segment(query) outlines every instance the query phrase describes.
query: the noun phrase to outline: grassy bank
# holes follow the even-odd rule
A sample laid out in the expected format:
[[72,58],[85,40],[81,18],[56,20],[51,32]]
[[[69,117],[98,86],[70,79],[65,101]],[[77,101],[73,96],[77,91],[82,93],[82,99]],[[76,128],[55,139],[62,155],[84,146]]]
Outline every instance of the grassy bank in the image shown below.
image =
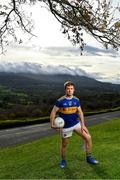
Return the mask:
[[[7,128],[15,127],[20,126],[30,125],[35,124],[49,122],[50,120],[49,116],[45,116],[45,117],[34,118],[30,119],[31,118],[25,119],[9,120],[0,120],[0,129]],[[103,109],[98,111],[84,112],[85,117],[86,116],[98,114],[103,113],[112,112],[120,110],[120,107],[116,107],[118,108],[107,109]]]
[[34,119],[24,119],[10,120],[0,120],[0,129],[9,128],[20,126],[30,125],[35,124],[49,122],[50,120],[49,116],[44,116],[46,117],[42,117]]
[[119,111],[120,109],[120,107],[116,107],[116,108],[107,109],[103,109],[96,111],[85,112],[85,114],[84,112],[85,116],[93,115],[98,114],[110,112]]
[[60,159],[59,150],[60,136],[58,135],[53,136],[46,138],[44,138],[34,142],[9,148],[0,149],[0,179],[19,179],[17,178],[25,179],[46,179],[44,178],[51,179],[120,179],[120,158],[119,154],[120,150],[120,140],[119,136],[120,128],[120,119],[114,119],[114,120],[98,125],[90,127],[89,129],[91,133],[93,140],[94,147],[93,150],[94,156],[100,161],[99,165],[95,166],[87,164],[85,160],[85,153],[82,148],[83,141],[79,137],[75,135],[70,139],[70,143],[68,147],[68,167],[64,170],[59,168],[59,163]]

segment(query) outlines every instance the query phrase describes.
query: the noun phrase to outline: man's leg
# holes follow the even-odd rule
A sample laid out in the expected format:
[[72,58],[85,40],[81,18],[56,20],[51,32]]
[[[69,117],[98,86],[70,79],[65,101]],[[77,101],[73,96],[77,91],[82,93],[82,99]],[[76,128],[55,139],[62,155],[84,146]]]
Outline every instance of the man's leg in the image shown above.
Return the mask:
[[75,128],[75,132],[79,135],[85,140],[85,144],[86,154],[90,154],[92,151],[92,139],[90,134],[87,128],[86,128],[82,133],[81,128],[77,128],[76,130]]
[[87,128],[84,129],[86,130],[81,131],[81,130],[80,126],[79,128],[77,128],[76,127],[75,132],[79,135],[85,140],[85,144],[86,154],[87,162],[92,164],[96,164],[99,162],[94,159],[93,158],[91,154],[92,152],[92,139],[90,134]]
[[67,147],[69,140],[68,138],[62,138],[61,147],[61,155],[62,161],[61,159],[60,167],[63,168],[66,166],[66,155]]
[[65,161],[66,157],[67,145],[68,145],[69,141],[69,139],[67,138],[62,138],[61,147],[61,155],[62,159],[64,159]]

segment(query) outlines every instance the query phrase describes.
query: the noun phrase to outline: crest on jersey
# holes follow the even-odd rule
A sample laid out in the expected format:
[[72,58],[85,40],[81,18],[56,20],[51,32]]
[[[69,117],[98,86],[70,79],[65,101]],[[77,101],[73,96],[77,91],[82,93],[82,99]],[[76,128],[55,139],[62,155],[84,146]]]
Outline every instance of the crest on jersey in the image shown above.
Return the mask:
[[67,102],[69,103],[69,106],[72,106],[72,101]]

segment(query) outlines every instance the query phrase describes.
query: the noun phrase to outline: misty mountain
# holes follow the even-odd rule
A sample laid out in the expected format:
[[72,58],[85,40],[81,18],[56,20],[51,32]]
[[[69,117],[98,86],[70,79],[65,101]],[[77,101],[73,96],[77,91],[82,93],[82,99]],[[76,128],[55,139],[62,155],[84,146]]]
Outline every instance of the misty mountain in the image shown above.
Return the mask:
[[[0,73],[0,85],[3,85],[12,88],[18,89],[35,88],[35,89],[40,88],[40,91],[44,90],[45,91],[52,90],[57,88],[63,89],[63,86],[64,82],[70,80],[74,82],[76,86],[76,89],[78,89],[85,92],[87,89],[91,89],[93,91],[98,91],[99,93],[100,89],[102,91],[119,91],[120,89],[120,85],[117,85],[109,83],[103,83],[92,78],[81,76],[75,75],[77,76],[69,75],[58,74],[54,75],[41,74],[23,73]],[[56,89],[58,90],[60,89]]]
[[72,68],[68,66],[69,67],[62,65],[53,66],[55,65],[49,65],[45,64],[47,65],[37,63],[25,62],[16,62],[18,63],[14,62],[15,63],[11,62],[4,62],[0,64],[0,72],[4,72],[8,73],[6,72],[17,73],[27,73],[38,74],[42,74],[46,75],[45,74],[49,75],[50,73],[50,75],[55,74],[53,75],[58,74],[64,74],[84,76],[90,76],[89,73],[87,73],[83,70],[79,68],[75,67],[76,68]]

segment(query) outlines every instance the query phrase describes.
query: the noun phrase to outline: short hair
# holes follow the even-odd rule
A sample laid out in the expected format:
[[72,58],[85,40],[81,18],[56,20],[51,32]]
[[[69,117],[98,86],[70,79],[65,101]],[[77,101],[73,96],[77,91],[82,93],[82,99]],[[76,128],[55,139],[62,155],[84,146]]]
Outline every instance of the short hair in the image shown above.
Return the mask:
[[68,81],[64,83],[64,88],[66,89],[67,86],[74,86],[75,87],[74,83],[72,81]]

